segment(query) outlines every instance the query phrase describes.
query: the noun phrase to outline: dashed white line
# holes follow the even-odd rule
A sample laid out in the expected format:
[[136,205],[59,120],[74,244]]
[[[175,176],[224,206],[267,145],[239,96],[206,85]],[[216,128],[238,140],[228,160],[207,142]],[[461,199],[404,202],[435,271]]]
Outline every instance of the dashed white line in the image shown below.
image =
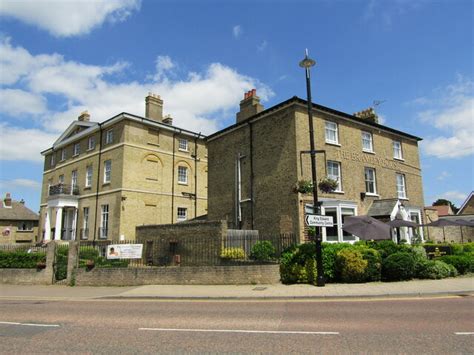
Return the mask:
[[243,330],[235,329],[237,330],[227,329],[191,329],[161,328],[139,328],[139,330],[150,331],[176,332],[209,332],[232,333],[244,333],[277,334],[289,334],[312,335],[339,335],[339,332],[317,331],[312,332],[310,331],[277,331],[255,330]]
[[44,327],[60,327],[60,325],[54,324],[42,324],[28,323],[10,322],[6,322],[0,321],[0,324],[13,325],[29,326]]
[[453,334],[458,335],[474,335],[474,332],[456,332]]

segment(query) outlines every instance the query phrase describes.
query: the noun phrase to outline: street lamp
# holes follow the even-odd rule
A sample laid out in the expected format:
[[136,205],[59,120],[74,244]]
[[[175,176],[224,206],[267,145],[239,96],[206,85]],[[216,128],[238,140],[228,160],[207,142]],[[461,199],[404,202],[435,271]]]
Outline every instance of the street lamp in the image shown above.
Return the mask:
[[[306,48],[305,57],[299,64],[300,67],[305,68],[307,95],[307,107],[309,123],[310,147],[312,181],[313,195],[313,214],[320,214],[320,205],[318,201],[317,183],[316,174],[316,169],[314,136],[311,93],[310,78],[310,68],[316,64],[314,60],[308,57],[308,51]],[[317,277],[317,287],[324,287],[325,285],[322,257],[322,245],[321,247],[322,239],[320,227],[316,227],[316,237],[315,235],[316,251]]]

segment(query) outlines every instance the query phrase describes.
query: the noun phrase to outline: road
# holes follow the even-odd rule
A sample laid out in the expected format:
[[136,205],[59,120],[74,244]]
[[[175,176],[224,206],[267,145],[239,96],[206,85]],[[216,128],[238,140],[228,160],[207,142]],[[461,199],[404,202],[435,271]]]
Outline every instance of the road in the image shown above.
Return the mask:
[[121,300],[67,301],[38,301],[0,300],[0,354],[26,353],[119,353],[270,353],[275,354],[300,353],[429,353],[433,354],[472,353],[474,348],[474,297],[450,297],[401,299],[315,301],[184,301]]

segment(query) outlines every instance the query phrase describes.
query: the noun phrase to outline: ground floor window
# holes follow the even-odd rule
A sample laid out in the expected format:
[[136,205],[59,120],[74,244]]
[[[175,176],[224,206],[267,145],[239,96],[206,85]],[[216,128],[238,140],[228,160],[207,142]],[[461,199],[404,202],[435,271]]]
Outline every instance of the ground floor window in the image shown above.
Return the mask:
[[183,221],[187,219],[187,208],[178,207],[177,212],[177,221]]
[[102,239],[107,239],[108,235],[108,231],[109,223],[108,224],[109,218],[109,205],[107,204],[105,205],[101,205],[101,226],[99,236]]

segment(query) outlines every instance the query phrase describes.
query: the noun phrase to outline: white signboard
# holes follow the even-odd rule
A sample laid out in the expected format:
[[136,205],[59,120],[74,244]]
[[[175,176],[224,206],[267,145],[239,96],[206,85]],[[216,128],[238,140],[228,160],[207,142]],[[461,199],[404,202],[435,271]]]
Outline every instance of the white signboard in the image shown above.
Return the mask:
[[143,244],[113,244],[107,246],[107,259],[138,259],[142,258]]
[[305,218],[306,225],[310,226],[321,227],[333,227],[334,225],[332,216],[328,216],[316,215],[307,214],[306,213]]

